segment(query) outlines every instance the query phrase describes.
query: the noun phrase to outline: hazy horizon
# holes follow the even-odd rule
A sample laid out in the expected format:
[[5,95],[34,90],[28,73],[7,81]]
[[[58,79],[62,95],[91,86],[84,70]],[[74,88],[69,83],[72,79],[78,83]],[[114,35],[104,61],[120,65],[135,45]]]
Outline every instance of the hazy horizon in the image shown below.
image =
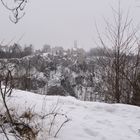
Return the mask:
[[[116,8],[118,1],[116,0],[105,0],[107,1],[99,0],[58,0],[60,1],[52,0],[30,1],[27,4],[27,6],[25,10],[26,14],[19,22],[18,24],[13,24],[8,18],[10,14],[0,3],[0,19],[1,23],[0,30],[0,42],[4,41],[3,45],[11,41],[9,40],[14,40],[10,43],[17,42],[23,45],[26,44],[33,44],[37,50],[45,44],[49,44],[52,46],[61,46],[65,48],[70,48],[74,46],[74,40],[77,40],[78,46],[87,50],[87,49],[95,47],[94,41],[96,37],[96,34],[94,24],[95,20],[101,30],[104,30],[104,26],[103,17],[110,18],[111,16],[111,6]],[[140,8],[139,7],[139,0],[121,0],[121,6],[124,12],[130,9],[132,17],[137,25],[140,22],[139,15]]]

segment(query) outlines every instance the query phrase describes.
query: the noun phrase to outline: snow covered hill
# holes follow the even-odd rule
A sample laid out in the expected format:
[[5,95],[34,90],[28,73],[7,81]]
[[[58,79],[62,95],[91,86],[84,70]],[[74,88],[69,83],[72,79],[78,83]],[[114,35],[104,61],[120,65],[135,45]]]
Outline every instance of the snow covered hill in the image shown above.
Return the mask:
[[[94,102],[88,102],[80,101],[72,97],[48,96],[40,95],[28,92],[18,90],[14,90],[12,97],[8,97],[7,101],[10,109],[14,112],[20,116],[24,111],[30,110],[34,116],[30,122],[29,122],[31,126],[41,127],[40,128],[37,136],[37,140],[140,140],[140,108],[134,106],[119,104],[109,104]],[[0,140],[4,140],[4,135],[0,132]],[[58,113],[55,117],[50,115],[46,115],[50,113]],[[10,140],[14,140],[14,137],[9,133]],[[69,121],[65,123],[61,128],[61,125],[68,119]],[[44,119],[40,119],[42,115],[45,116]],[[54,135],[58,132],[57,136],[55,138]],[[61,129],[58,131],[60,127]]]

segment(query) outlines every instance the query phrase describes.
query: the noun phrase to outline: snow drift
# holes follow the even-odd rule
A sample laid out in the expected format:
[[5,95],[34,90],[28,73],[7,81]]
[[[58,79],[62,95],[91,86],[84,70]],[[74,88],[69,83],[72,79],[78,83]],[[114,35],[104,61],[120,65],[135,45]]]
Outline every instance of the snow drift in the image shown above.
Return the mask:
[[[54,140],[140,140],[140,108],[135,106],[119,104],[109,104],[94,102],[88,102],[80,101],[72,97],[49,96],[41,95],[36,94],[24,91],[14,90],[11,97],[7,98],[8,105],[10,109],[13,109],[16,114],[21,114],[29,109],[31,109],[34,115],[31,125],[35,124],[36,126],[40,126],[39,131],[37,136],[37,140],[49,140],[47,139]],[[44,117],[44,120],[41,120],[39,116],[44,116],[52,111],[56,112],[61,115],[56,117],[52,124],[51,118],[52,119],[51,115],[48,117]],[[66,117],[61,114],[68,116],[69,121],[63,125],[56,137],[54,136],[60,127],[63,122],[65,121]],[[4,140],[4,135],[0,132],[0,140]],[[9,133],[10,140],[14,140],[14,137]],[[51,125],[51,131],[49,130]]]

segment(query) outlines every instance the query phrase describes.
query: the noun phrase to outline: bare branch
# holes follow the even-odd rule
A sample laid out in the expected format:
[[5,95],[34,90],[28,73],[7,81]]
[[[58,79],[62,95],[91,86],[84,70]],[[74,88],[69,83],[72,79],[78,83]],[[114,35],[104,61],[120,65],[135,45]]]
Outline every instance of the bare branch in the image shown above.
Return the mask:
[[10,15],[9,18],[12,22],[16,24],[17,22],[18,24],[18,22],[25,14],[26,13],[22,11],[26,8],[25,7],[27,2],[27,0],[13,0],[13,7],[9,6],[5,1],[7,0],[1,0],[1,1],[3,5],[7,10],[11,11],[11,12],[13,16],[11,17]]

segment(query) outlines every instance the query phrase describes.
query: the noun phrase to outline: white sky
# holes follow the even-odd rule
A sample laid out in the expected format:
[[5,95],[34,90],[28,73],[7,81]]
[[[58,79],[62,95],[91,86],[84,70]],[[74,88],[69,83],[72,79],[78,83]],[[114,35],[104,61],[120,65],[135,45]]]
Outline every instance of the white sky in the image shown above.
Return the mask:
[[[0,41],[4,40],[4,43],[9,43],[13,38],[13,42],[17,42],[21,36],[24,36],[20,42],[22,44],[33,44],[36,48],[40,48],[45,44],[49,44],[53,46],[62,46],[65,48],[73,47],[74,40],[77,40],[80,47],[87,49],[92,48],[90,47],[95,47],[94,41],[96,37],[96,34],[94,25],[95,19],[97,24],[99,24],[100,29],[103,30],[104,24],[103,17],[111,17],[111,6],[117,7],[118,0],[29,0],[26,9],[26,14],[22,20],[16,25],[12,23],[9,19],[9,12],[3,7],[0,2]],[[136,7],[140,5],[140,0],[120,0],[122,7],[124,11],[130,10],[134,19],[135,23],[140,23],[140,7]]]

